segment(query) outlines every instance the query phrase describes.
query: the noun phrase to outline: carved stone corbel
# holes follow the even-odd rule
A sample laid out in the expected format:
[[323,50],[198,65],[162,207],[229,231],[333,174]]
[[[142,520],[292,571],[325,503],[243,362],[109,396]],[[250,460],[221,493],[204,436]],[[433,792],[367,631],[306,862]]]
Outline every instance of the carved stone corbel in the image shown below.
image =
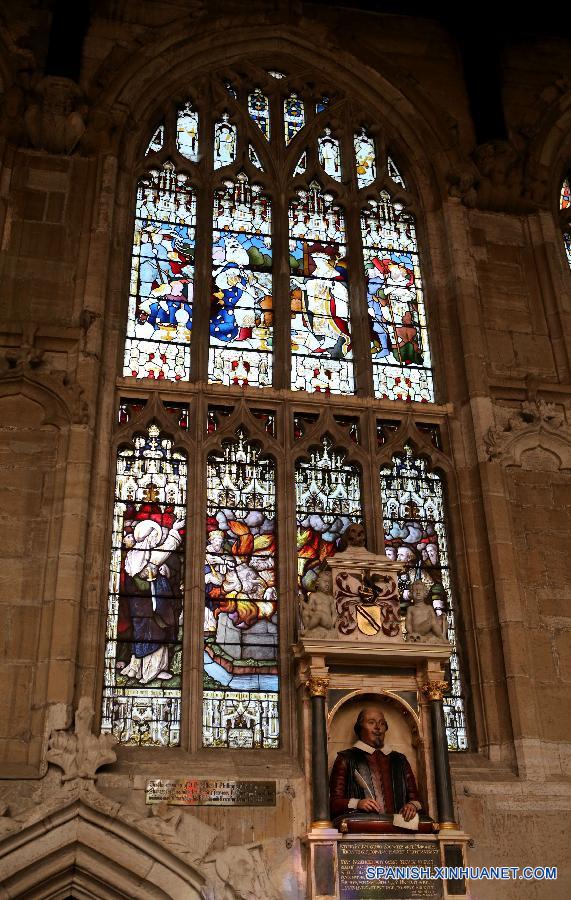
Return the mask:
[[0,352],[0,382],[24,380],[56,395],[66,408],[69,420],[74,424],[87,424],[89,417],[89,410],[83,395],[83,389],[64,371],[51,369],[46,366],[43,350],[36,347],[32,342],[24,342],[19,348],[8,348]]
[[44,150],[50,153],[69,155],[74,151],[85,131],[86,106],[78,86],[72,79],[53,76],[46,76],[40,80],[36,86],[34,94],[27,104],[24,114],[24,121],[28,138],[34,148]]

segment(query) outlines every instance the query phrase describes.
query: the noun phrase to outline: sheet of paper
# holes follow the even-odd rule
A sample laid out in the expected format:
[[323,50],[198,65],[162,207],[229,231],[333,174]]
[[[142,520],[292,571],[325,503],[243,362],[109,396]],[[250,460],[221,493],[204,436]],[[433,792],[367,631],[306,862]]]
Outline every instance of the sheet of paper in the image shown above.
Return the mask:
[[418,813],[408,822],[404,820],[403,816],[399,813],[395,813],[393,817],[393,825],[402,828],[413,831],[417,831],[419,827],[419,817]]

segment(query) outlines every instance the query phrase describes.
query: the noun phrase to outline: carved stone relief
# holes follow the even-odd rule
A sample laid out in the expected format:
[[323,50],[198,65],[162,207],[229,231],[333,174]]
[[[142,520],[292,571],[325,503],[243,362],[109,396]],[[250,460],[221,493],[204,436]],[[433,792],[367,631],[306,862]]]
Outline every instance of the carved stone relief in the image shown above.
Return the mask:
[[565,420],[562,411],[555,404],[546,402],[541,397],[523,401],[520,409],[509,416],[506,423],[490,428],[484,438],[484,443],[488,460],[501,462],[505,465],[522,465],[522,456],[534,450],[541,449],[558,457],[560,469],[571,468],[571,429]]

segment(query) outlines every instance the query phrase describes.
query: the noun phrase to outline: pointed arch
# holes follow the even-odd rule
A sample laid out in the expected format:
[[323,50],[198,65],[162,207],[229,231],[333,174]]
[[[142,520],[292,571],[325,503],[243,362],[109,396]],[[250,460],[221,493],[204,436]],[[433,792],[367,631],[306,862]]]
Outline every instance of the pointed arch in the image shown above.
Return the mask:
[[93,803],[85,794],[55,807],[49,804],[37,810],[30,822],[0,841],[2,848],[1,878],[4,889],[11,896],[25,896],[38,899],[50,896],[64,896],[60,891],[73,889],[73,896],[97,897],[103,900],[136,896],[146,900],[165,900],[176,897],[200,898],[205,881],[200,873],[134,825],[117,815],[117,806],[95,794]]

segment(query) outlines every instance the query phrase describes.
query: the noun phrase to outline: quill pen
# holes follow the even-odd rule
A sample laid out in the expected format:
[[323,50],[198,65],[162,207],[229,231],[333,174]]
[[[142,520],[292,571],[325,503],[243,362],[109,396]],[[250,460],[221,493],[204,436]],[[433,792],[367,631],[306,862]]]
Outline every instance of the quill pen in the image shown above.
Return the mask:
[[374,795],[368,785],[364,778],[363,778],[357,770],[354,774],[355,779],[358,783],[365,791],[371,799],[375,799]]

